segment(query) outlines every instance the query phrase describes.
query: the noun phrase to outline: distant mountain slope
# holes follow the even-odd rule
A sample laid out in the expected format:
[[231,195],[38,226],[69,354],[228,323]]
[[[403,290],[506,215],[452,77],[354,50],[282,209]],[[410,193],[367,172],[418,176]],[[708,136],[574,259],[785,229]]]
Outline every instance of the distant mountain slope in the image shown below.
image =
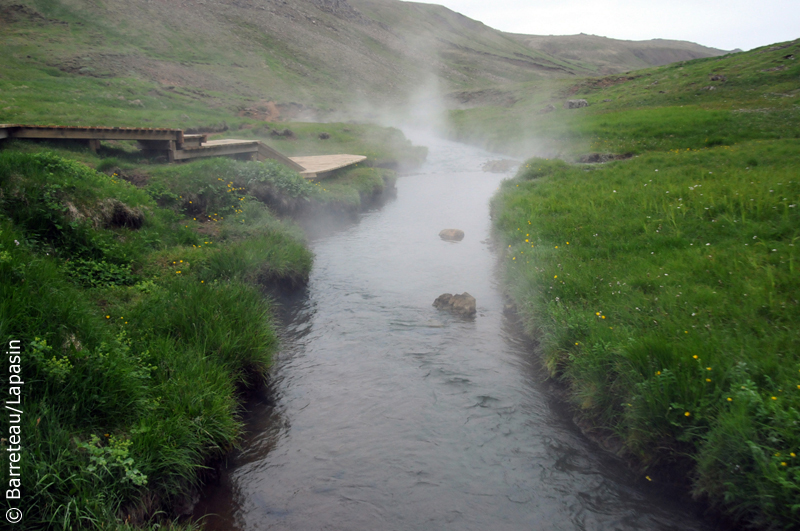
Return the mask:
[[[436,85],[443,92],[494,90],[501,86],[540,79],[591,75],[660,64],[666,60],[716,54],[720,51],[673,41],[659,41],[659,46],[626,47],[608,38],[596,45],[586,39],[523,36],[504,33],[438,5],[386,0],[164,0],[0,0],[0,30],[4,52],[0,59],[0,69],[49,76],[62,76],[63,86],[80,79],[129,79],[150,88],[128,100],[180,96],[217,108],[274,118],[274,102],[299,104],[282,108],[285,114],[312,107],[317,113],[405,101],[424,84]],[[14,116],[0,111],[0,118],[13,122]]]
[[569,62],[573,62],[590,68],[603,75],[623,72],[656,66],[660,66],[675,62],[723,55],[729,52],[685,41],[657,39],[642,41],[618,40],[599,36],[583,34],[567,36],[542,36],[510,34],[514,39],[530,48]]

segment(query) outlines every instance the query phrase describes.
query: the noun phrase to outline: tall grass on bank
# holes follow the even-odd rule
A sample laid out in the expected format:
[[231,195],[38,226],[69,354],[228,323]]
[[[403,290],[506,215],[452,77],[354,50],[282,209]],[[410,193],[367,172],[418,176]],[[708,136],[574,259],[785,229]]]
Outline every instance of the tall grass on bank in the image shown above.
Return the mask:
[[198,221],[218,221],[235,213],[250,193],[266,204],[289,213],[300,208],[315,192],[314,186],[296,172],[274,161],[256,162],[242,162],[226,158],[211,158],[180,165],[163,166],[151,172],[151,178],[148,189],[161,205],[178,208]]
[[277,342],[270,316],[270,305],[253,282],[288,279],[296,283],[307,277],[312,258],[295,228],[288,228],[249,196],[238,203],[231,219],[201,223],[184,217],[184,211],[159,207],[151,196],[112,175],[99,174],[82,164],[51,153],[0,152],[0,341],[21,340],[24,387],[22,486],[25,501],[22,529],[109,529],[153,525],[187,497],[208,459],[232,448],[241,430],[236,398],[241,388],[257,383],[270,363]]
[[393,170],[358,165],[341,169],[328,178],[313,183],[296,172],[274,161],[244,162],[223,158],[216,158],[198,161],[178,166],[172,165],[153,170],[148,189],[160,204],[191,215],[194,221],[215,223],[239,213],[248,196],[263,203],[281,215],[305,216],[327,211],[359,212],[365,204],[385,190],[393,188],[396,177]]
[[541,338],[547,366],[569,384],[576,405],[600,427],[610,428],[623,440],[627,450],[649,464],[687,454],[694,462],[694,490],[737,518],[784,529],[800,525],[800,299],[800,177],[796,172],[800,159],[797,140],[751,142],[700,150],[682,149],[643,155],[632,160],[591,167],[572,167],[560,161],[529,159],[515,179],[506,182],[492,203],[495,223],[506,245],[505,268],[509,289],[530,331]]

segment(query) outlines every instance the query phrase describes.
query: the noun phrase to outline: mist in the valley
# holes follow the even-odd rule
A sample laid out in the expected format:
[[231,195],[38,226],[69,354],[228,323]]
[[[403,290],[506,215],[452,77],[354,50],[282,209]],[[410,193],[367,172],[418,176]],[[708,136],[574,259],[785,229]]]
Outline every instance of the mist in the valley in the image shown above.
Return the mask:
[[[372,123],[386,127],[395,127],[412,137],[414,144],[425,144],[425,140],[446,139],[471,144],[495,152],[498,158],[509,158],[520,160],[536,156],[552,158],[558,156],[558,150],[536,137],[533,126],[536,116],[517,116],[509,127],[513,127],[515,132],[512,143],[504,145],[487,145],[476,140],[464,139],[453,121],[452,113],[464,109],[455,96],[464,89],[455,89],[437,74],[437,49],[431,46],[424,55],[427,68],[420,67],[415,74],[415,80],[390,99],[374,94],[364,95],[329,117],[329,121],[350,121]],[[468,113],[471,106],[466,106]]]

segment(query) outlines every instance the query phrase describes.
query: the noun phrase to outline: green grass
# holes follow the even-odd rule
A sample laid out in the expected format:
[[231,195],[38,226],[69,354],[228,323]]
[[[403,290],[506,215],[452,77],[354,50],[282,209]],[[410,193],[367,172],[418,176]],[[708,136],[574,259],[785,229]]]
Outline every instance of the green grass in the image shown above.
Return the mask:
[[343,205],[347,210],[362,209],[369,206],[382,197],[384,193],[394,189],[396,178],[395,172],[388,169],[363,166],[360,164],[336,171],[334,175],[321,181],[316,182],[315,186],[324,194],[332,199],[332,205]]
[[[259,383],[277,346],[269,302],[256,284],[286,283],[295,286],[307,280],[312,258],[297,227],[278,220],[262,202],[235,193],[215,179],[198,180],[187,164],[175,181],[199,192],[197,196],[212,210],[233,209],[228,220],[210,209],[202,223],[186,217],[192,214],[154,176],[152,188],[138,189],[114,175],[100,174],[81,162],[45,151],[0,151],[0,341],[21,340],[23,347],[22,373],[25,377],[23,427],[25,455],[23,462],[24,528],[85,529],[154,525],[169,515],[195,485],[206,461],[231,449],[241,431],[237,397],[243,388]],[[275,190],[290,195],[295,177],[313,193],[317,190],[294,174],[280,176],[281,168],[224,163],[257,179],[271,168]],[[76,158],[97,163],[91,154],[79,152]]]
[[[514,152],[543,153],[573,161],[588,153],[626,154],[634,158],[600,165],[570,165],[560,160],[531,158],[493,199],[494,221],[507,252],[504,257],[507,286],[530,332],[540,338],[546,367],[569,386],[571,398],[583,416],[592,421],[601,437],[611,432],[657,483],[665,466],[686,469],[694,494],[741,522],[763,528],[788,529],[800,526],[800,428],[800,336],[796,324],[800,316],[800,211],[800,136],[796,80],[800,67],[788,57],[800,51],[800,41],[782,47],[682,63],[616,76],[550,85],[508,109],[478,109],[454,113],[454,134]],[[568,110],[560,107],[566,98],[586,98],[590,107]],[[556,110],[538,114],[548,92]]]
[[240,122],[230,110],[198,105],[191,93],[178,90],[169,91],[155,84],[135,78],[115,77],[107,79],[67,74],[51,67],[32,68],[27,62],[15,60],[7,55],[2,61],[5,65],[3,77],[0,81],[0,119],[1,123],[137,126],[189,128],[224,123],[236,124]]
[[531,159],[494,199],[495,223],[508,247],[505,259],[508,287],[531,331],[541,337],[546,365],[569,384],[575,404],[600,427],[611,428],[623,441],[627,450],[650,466],[683,454],[695,460],[694,491],[737,517],[768,525],[799,525],[797,498],[800,481],[800,432],[796,423],[800,406],[800,334],[795,326],[799,318],[800,179],[796,171],[800,161],[797,140],[750,141],[732,146],[647,153],[632,160],[591,167],[574,167],[557,160]]

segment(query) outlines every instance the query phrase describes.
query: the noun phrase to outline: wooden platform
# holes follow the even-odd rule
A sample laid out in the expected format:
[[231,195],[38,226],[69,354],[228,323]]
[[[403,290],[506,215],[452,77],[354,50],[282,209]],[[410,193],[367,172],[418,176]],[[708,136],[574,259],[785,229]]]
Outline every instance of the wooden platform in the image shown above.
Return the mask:
[[322,175],[338,169],[358,163],[366,159],[366,157],[359,155],[339,154],[337,155],[305,156],[301,157],[289,157],[294,162],[305,169],[299,172],[307,178],[316,178]]
[[217,156],[234,156],[263,161],[269,159],[275,160],[289,167],[309,179],[320,178],[333,171],[366,160],[365,156],[347,154],[297,157],[287,157],[260,141],[232,139],[208,140],[207,134],[185,134],[181,129],[150,128],[22,125],[20,124],[0,124],[0,140],[7,138],[70,140],[86,141],[88,146],[94,151],[99,148],[101,140],[137,140],[140,149],[151,155],[165,156],[170,162]]
[[226,139],[220,140],[207,141],[195,146],[189,146],[179,150],[177,149],[172,150],[170,158],[173,161],[184,160],[201,157],[253,154],[257,153],[260,142],[243,140]]

